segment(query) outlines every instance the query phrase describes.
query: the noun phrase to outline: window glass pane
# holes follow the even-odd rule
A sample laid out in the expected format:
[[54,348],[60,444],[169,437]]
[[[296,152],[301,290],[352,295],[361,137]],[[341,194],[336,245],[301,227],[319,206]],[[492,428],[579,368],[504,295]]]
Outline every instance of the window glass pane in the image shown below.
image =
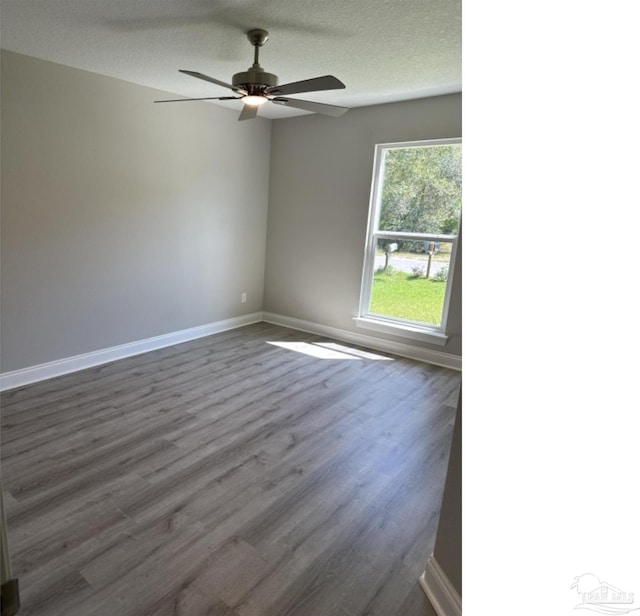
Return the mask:
[[377,239],[376,252],[369,314],[437,326],[441,325],[442,315],[452,250],[452,242],[432,242]]
[[457,235],[461,210],[461,189],[462,183],[461,144],[386,149],[382,169],[382,191],[380,199],[378,230]]

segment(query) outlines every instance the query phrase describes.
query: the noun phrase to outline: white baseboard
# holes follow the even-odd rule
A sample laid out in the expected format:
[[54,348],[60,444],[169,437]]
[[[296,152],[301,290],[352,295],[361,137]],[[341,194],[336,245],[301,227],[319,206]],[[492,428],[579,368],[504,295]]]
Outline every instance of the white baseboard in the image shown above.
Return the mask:
[[461,357],[407,344],[395,342],[294,318],[267,312],[256,312],[251,314],[215,322],[196,327],[141,340],[0,374],[0,391],[4,391],[122,359],[169,346],[262,321],[327,337],[457,370],[461,370]]
[[391,353],[397,355],[461,371],[461,356],[445,353],[403,343],[395,342],[371,336],[348,331],[307,321],[267,312],[263,312],[263,320],[270,323],[328,337],[377,350]]
[[251,314],[219,321],[187,329],[132,342],[38,365],[18,370],[0,374],[0,391],[3,391],[74,372],[99,365],[181,343],[258,322],[263,320],[262,311]]
[[425,571],[419,579],[419,582],[421,586],[435,610],[438,616],[462,616],[462,601],[460,596],[432,554],[429,560]]

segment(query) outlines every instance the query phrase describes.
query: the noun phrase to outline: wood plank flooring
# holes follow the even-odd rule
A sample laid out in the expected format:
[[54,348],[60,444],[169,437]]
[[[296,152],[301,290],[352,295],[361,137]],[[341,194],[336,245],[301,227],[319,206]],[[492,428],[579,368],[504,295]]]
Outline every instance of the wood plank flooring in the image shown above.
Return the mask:
[[455,371],[343,345],[310,334],[260,323],[2,393],[2,466],[14,575],[20,579],[23,616],[426,616],[434,614],[417,583],[433,547],[461,376]]

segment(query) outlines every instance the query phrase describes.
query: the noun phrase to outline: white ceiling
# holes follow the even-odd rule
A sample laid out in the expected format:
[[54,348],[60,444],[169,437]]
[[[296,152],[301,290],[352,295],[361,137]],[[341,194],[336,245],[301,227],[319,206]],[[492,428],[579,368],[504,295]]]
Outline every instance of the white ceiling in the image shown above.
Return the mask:
[[[270,39],[260,51],[260,63],[266,71],[277,74],[281,84],[328,74],[335,75],[347,85],[345,90],[307,93],[292,97],[351,107],[412,99],[461,91],[461,0],[1,0],[1,43],[5,49],[188,97],[225,96],[231,91],[180,73],[178,69],[191,69],[230,83],[233,73],[247,70],[253,61],[253,49],[245,34],[251,27],[269,30]],[[307,113],[268,103],[260,109],[259,115],[275,118]],[[239,101],[213,103],[240,110]]]

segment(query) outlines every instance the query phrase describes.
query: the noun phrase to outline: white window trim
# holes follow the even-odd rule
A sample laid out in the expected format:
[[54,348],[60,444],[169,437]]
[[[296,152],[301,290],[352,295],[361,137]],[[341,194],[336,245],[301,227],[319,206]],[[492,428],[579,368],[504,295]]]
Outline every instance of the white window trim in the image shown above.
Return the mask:
[[411,339],[418,340],[442,346],[445,346],[448,340],[448,336],[444,333],[436,329],[409,324],[408,322],[395,322],[389,317],[374,318],[373,316],[360,316],[354,318],[356,325],[361,328]]
[[[356,326],[380,332],[423,341],[444,346],[448,339],[446,332],[451,293],[453,285],[455,265],[458,248],[458,236],[382,231],[376,231],[379,219],[382,183],[381,179],[383,152],[388,149],[458,144],[463,142],[461,138],[377,144],[375,150],[366,239],[364,254],[364,261],[358,314],[354,319]],[[409,239],[419,241],[446,241],[452,243],[449,271],[440,326],[425,325],[369,313],[369,307],[372,289],[377,239]]]

